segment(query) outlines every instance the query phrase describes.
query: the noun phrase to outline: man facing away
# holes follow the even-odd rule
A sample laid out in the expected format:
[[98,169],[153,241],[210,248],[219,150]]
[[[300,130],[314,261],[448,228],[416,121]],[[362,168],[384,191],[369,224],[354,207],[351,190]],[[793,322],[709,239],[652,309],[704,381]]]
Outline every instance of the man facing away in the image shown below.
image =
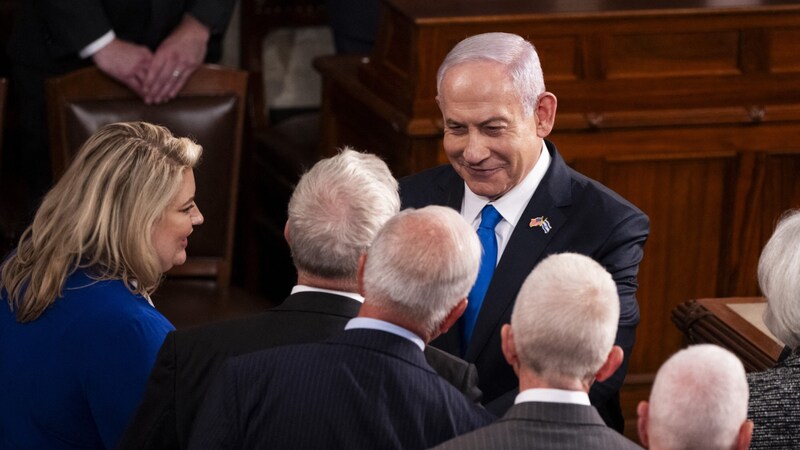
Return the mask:
[[466,296],[477,275],[481,249],[477,238],[467,223],[450,208],[434,207],[404,211],[387,222],[359,263],[359,289],[365,298],[358,317],[349,321],[344,331],[321,343],[282,347],[230,359],[220,372],[209,391],[194,428],[189,448],[270,448],[293,449],[330,448],[353,449],[423,449],[489,423],[493,418],[486,410],[471,402],[438,375],[425,361],[423,350],[426,344],[457,321],[466,307]]
[[640,314],[636,298],[638,268],[649,231],[649,219],[637,208],[603,185],[576,172],[569,167],[551,142],[545,140],[554,126],[557,103],[555,95],[546,91],[539,58],[532,44],[519,36],[506,33],[488,33],[469,37],[456,45],[439,68],[437,79],[437,101],[443,115],[444,129],[443,147],[450,163],[401,179],[400,186],[403,207],[419,207],[432,204],[448,206],[458,211],[477,230],[486,230],[490,235],[484,243],[487,261],[470,296],[468,309],[460,324],[432,344],[477,365],[485,403],[500,414],[513,402],[518,381],[501,355],[501,325],[507,323],[520,286],[536,264],[551,254],[571,251],[592,257],[611,273],[619,292],[620,313],[616,342],[624,351],[625,359],[618,370],[604,382],[592,385],[590,399],[608,424],[621,431],[624,423],[619,404],[619,391],[626,374],[628,357],[633,347]]
[[[170,333],[160,351],[146,387],[143,401],[123,436],[119,449],[164,449],[187,448],[193,423],[211,379],[228,357],[282,345],[321,341],[343,329],[348,320],[356,316],[363,300],[357,292],[358,260],[383,224],[400,210],[397,184],[385,163],[375,156],[346,149],[339,154],[319,162],[301,178],[290,200],[285,232],[298,274],[298,282],[291,294],[281,305],[259,315]],[[432,347],[426,349],[425,356],[437,371],[475,401],[480,398],[475,367]]]
[[694,449],[717,450],[741,450],[749,448],[753,430],[753,423],[747,419],[748,389],[744,367],[737,357],[729,351],[711,344],[689,346],[669,358],[658,371],[651,391],[649,403],[643,400],[638,407],[638,433],[643,444],[654,450],[685,450]]
[[502,353],[519,378],[519,392],[514,404],[503,417],[493,424],[445,443],[436,449],[626,449],[639,447],[605,424],[594,407],[590,405],[588,393],[594,381],[603,381],[616,371],[623,358],[622,349],[614,341],[619,312],[619,302],[616,288],[611,275],[596,262],[585,256],[572,253],[550,255],[536,266],[524,282],[516,299],[510,323],[502,327]]

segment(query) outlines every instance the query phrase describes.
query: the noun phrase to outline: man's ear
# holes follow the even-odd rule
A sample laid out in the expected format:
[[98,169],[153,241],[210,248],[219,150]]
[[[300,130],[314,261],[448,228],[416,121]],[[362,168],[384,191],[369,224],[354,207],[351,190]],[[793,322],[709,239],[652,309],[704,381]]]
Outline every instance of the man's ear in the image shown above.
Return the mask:
[[284,237],[288,245],[291,247],[291,242],[288,224],[288,219],[287,221],[284,228]]
[[443,334],[447,332],[458,320],[463,314],[466,309],[467,305],[467,299],[463,297],[449,313],[446,317],[442,323],[439,328],[439,334]]
[[637,426],[639,438],[641,442],[644,447],[648,447],[649,443],[649,438],[647,433],[647,429],[649,417],[648,418],[649,410],[649,405],[648,401],[640,401],[637,407],[637,416],[638,414]]
[[624,352],[620,346],[614,345],[611,350],[605,362],[597,372],[595,375],[595,379],[601,382],[607,379],[616,372],[616,371],[623,362]]
[[538,137],[543,138],[549,135],[554,126],[557,106],[557,100],[554,94],[549,92],[545,92],[539,97],[536,109],[534,112],[535,116],[536,114],[537,126],[536,132]]
[[364,270],[367,259],[367,252],[361,254],[359,258],[358,264],[357,281],[357,285],[358,293],[362,296],[364,296],[364,286],[363,284]]
[[754,425],[754,423],[750,420],[746,420],[742,425],[739,430],[736,443],[736,450],[746,450],[749,448],[751,441]]
[[513,332],[512,328],[510,324],[504,324],[501,329],[501,350],[508,364],[511,365],[516,375],[519,376],[519,360],[514,341]]

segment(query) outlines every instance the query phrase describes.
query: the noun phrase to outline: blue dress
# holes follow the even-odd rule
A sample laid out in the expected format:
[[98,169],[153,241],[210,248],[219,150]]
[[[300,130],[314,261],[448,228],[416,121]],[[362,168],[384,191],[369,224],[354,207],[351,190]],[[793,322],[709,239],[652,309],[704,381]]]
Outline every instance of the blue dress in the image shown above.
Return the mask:
[[174,328],[170,322],[150,305],[144,297],[131,294],[121,280],[95,281],[83,271],[78,271],[68,278],[61,297],[34,321],[22,324],[17,322],[4,294],[0,298],[0,448],[39,448],[43,449],[90,448],[111,448],[115,446],[132,414],[140,401],[149,373],[166,334]]

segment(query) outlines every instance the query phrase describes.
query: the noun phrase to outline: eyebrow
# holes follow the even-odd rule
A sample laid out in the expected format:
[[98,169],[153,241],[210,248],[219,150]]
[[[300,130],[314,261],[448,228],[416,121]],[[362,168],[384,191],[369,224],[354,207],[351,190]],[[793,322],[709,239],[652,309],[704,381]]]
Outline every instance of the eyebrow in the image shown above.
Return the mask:
[[[481,127],[486,126],[494,122],[500,122],[507,123],[508,119],[501,117],[492,117],[479,123],[478,126]],[[457,121],[453,119],[446,119],[445,123],[449,126],[456,125],[463,126],[464,123]]]
[[194,202],[195,200],[195,196],[191,196],[187,201],[180,205],[180,209],[181,208],[188,206]]

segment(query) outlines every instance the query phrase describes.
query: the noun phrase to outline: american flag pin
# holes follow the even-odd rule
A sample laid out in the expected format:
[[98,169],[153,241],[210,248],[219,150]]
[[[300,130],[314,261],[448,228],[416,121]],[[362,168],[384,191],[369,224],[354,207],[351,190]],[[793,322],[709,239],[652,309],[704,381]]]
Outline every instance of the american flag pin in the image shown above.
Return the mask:
[[544,233],[547,234],[552,228],[547,218],[543,216],[539,216],[530,220],[529,227],[532,228],[537,227],[541,227]]

